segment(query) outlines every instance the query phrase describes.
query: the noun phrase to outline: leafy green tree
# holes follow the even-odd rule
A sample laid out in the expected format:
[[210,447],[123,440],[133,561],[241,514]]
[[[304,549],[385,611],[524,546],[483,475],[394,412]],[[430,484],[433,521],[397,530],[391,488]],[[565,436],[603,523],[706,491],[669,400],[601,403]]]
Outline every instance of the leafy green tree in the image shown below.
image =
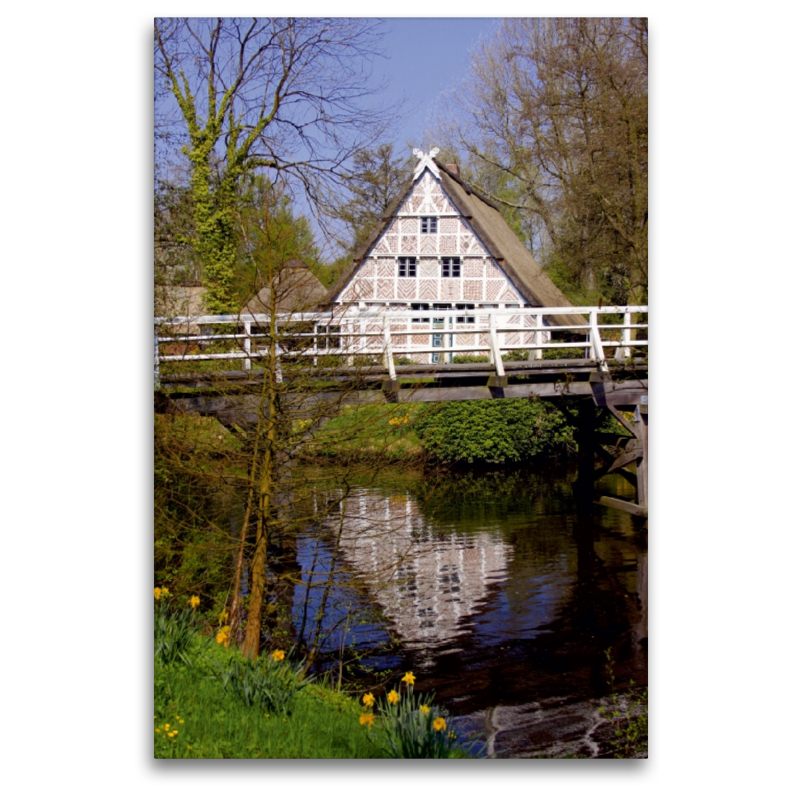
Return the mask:
[[237,300],[237,308],[268,283],[270,268],[274,277],[288,260],[298,259],[306,263],[313,273],[318,273],[323,267],[319,249],[314,242],[314,233],[307,217],[296,213],[290,198],[279,185],[274,185],[263,175],[249,175],[242,182],[236,217],[239,237],[239,248],[234,286],[234,295]]

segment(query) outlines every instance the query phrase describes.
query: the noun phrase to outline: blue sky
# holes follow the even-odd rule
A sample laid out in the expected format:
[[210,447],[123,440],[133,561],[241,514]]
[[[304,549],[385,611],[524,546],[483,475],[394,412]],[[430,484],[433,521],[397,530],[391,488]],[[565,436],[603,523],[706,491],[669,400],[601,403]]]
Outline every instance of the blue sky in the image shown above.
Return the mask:
[[388,59],[377,61],[375,75],[382,75],[389,84],[381,98],[385,100],[396,100],[406,96],[408,109],[399,123],[394,140],[396,154],[404,156],[408,154],[406,145],[409,141],[415,146],[422,146],[423,133],[433,118],[440,95],[457,85],[468,72],[471,50],[481,38],[489,38],[498,21],[494,18],[389,18],[386,24],[388,32],[384,40]]

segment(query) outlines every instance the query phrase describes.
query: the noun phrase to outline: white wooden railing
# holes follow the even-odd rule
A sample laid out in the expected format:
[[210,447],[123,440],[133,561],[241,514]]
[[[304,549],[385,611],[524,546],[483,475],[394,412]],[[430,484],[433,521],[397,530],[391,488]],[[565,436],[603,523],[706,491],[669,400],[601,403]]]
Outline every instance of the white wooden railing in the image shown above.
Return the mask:
[[[400,310],[385,308],[340,307],[328,312],[283,314],[277,316],[276,325],[281,342],[278,357],[304,356],[315,360],[322,356],[344,356],[351,360],[357,356],[380,357],[392,380],[396,380],[395,357],[419,354],[487,354],[498,375],[505,375],[502,352],[526,350],[530,362],[542,361],[548,348],[580,347],[601,372],[609,371],[607,351],[613,350],[612,359],[624,362],[631,358],[633,348],[647,348],[648,306],[604,306],[596,307]],[[270,317],[264,313],[189,317],[159,318],[154,319],[154,372],[158,381],[160,363],[223,360],[242,360],[244,369],[250,371],[253,359],[267,354],[262,344],[269,338]],[[220,352],[169,353],[169,345],[203,345],[212,342],[230,342],[232,349]],[[586,321],[578,325],[547,324],[546,318],[580,314]],[[581,341],[554,341],[553,333],[578,334]],[[472,344],[453,344],[456,335],[474,335]],[[527,342],[510,342],[509,334],[527,334]],[[428,344],[411,344],[411,337],[430,336]],[[223,327],[222,333],[211,329]],[[632,315],[640,320],[632,323]]]

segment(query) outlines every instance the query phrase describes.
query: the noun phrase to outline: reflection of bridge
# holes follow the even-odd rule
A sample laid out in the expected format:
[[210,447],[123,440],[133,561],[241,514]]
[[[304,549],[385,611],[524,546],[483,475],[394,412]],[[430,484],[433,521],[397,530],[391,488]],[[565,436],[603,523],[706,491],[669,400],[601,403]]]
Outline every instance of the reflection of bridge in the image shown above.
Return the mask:
[[[603,473],[617,470],[638,487],[636,504],[603,497],[599,502],[639,515],[647,515],[648,330],[646,306],[589,307],[409,310],[406,306],[378,308],[339,307],[329,312],[276,315],[275,319],[259,314],[155,319],[154,364],[156,384],[170,388],[170,401],[182,410],[217,416],[224,423],[252,424],[259,413],[258,389],[264,377],[264,364],[270,347],[274,347],[276,377],[290,395],[294,386],[314,384],[314,396],[329,402],[346,388],[345,403],[421,402],[536,397],[594,401],[579,403],[578,435],[581,465],[577,494],[586,500],[593,494],[595,450],[604,461]],[[626,431],[618,437],[595,432],[594,406],[607,407]],[[568,315],[582,315],[584,324],[567,326],[553,324]],[[242,370],[208,370],[213,363],[241,362]],[[455,363],[456,356],[469,356],[471,363]],[[623,468],[635,463],[636,479]],[[191,388],[191,395],[181,396],[181,388]],[[234,387],[235,395],[220,389]],[[190,371],[203,364],[203,371]]]

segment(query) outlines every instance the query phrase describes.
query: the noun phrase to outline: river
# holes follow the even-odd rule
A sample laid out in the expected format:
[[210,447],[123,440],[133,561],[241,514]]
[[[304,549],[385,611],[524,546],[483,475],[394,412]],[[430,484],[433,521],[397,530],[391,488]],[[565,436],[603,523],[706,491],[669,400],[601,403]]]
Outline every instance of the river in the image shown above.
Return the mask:
[[[308,530],[297,539],[297,563],[303,574],[293,598],[293,629],[307,641],[317,631],[326,668],[377,680],[383,672],[412,670],[418,678],[416,690],[431,691],[459,719],[461,730],[479,735],[492,756],[602,756],[611,730],[599,710],[615,690],[647,686],[647,523],[612,509],[597,507],[592,518],[577,517],[571,489],[576,474],[568,467],[550,463],[524,469],[429,475],[400,471],[358,487],[331,512],[325,526]],[[608,476],[602,490],[632,500],[632,488],[620,477]]]

